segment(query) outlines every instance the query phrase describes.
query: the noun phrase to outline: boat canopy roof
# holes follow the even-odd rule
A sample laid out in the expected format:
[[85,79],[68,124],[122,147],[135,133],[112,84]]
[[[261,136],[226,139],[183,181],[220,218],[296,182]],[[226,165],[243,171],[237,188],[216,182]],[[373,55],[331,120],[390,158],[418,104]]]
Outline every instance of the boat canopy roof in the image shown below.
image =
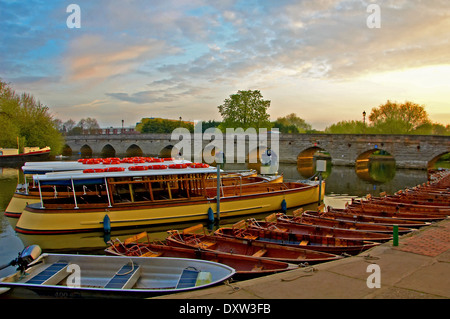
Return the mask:
[[105,178],[137,177],[152,176],[164,176],[190,174],[214,174],[217,172],[217,168],[212,166],[199,168],[193,168],[188,166],[187,168],[177,168],[155,169],[140,170],[138,171],[127,168],[122,171],[85,172],[81,171],[82,170],[75,171],[53,172],[40,175],[33,175],[34,182],[38,182],[42,185],[70,185],[73,183],[74,185],[89,184],[101,184],[105,183]]
[[161,161],[153,162],[148,161],[142,162],[135,162],[131,159],[127,161],[117,159],[116,162],[108,161],[110,162],[101,159],[97,160],[67,161],[54,161],[32,162],[26,162],[22,167],[23,174],[43,174],[51,172],[74,171],[88,169],[88,168],[95,169],[103,169],[114,166],[115,167],[121,167],[126,168],[137,165],[155,165],[162,164],[166,165],[175,164],[189,164],[193,162],[182,159],[158,159]]

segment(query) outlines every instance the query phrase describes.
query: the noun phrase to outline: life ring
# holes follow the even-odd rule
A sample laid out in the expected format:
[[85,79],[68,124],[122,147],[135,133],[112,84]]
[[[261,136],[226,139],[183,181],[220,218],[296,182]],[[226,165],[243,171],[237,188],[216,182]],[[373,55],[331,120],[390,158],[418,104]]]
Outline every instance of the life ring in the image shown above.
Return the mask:
[[166,169],[169,167],[166,165],[152,165],[148,166],[148,169]]
[[208,168],[209,166],[208,164],[202,163],[191,163],[189,166],[192,168]]
[[169,167],[170,168],[177,169],[181,169],[186,168],[189,166],[186,164],[170,164]]
[[89,164],[87,165],[96,164],[100,164],[100,160],[96,159],[89,159],[85,161],[84,160],[83,164]]
[[123,171],[126,169],[122,167],[110,167],[105,170],[105,171],[110,172],[114,172]]
[[164,159],[160,158],[153,158],[152,162],[164,162]]
[[136,171],[147,170],[148,168],[148,166],[131,166],[127,169],[131,171]]
[[172,158],[164,158],[163,161],[174,161],[174,158],[170,157]]
[[83,173],[100,173],[105,171],[105,169],[87,169],[83,170]]

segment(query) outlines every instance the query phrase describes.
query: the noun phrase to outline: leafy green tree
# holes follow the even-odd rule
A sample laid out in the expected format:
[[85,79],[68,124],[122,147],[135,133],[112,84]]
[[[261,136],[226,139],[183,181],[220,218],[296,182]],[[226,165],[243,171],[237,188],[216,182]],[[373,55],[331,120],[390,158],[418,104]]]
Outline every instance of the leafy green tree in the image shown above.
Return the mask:
[[95,134],[100,128],[100,127],[96,119],[88,117],[82,119],[78,122],[77,127],[79,127],[83,130],[81,131],[88,131],[89,134]]
[[349,121],[341,121],[326,128],[325,131],[326,133],[335,134],[368,134],[372,132],[372,128],[366,125],[361,121],[356,121],[353,120]]
[[142,133],[170,133],[177,128],[187,128],[190,132],[194,132],[194,128],[193,123],[179,120],[173,120],[157,118],[145,118],[141,120],[141,123],[136,126],[136,130]]
[[412,134],[423,135],[450,135],[450,125],[445,126],[441,124],[435,123],[426,123],[417,127],[412,133]]
[[224,121],[220,125],[220,129],[223,130],[227,128],[241,128],[245,130],[251,127],[256,129],[263,128],[271,128],[271,125],[267,111],[270,106],[270,100],[264,100],[259,90],[240,91],[236,94],[232,94],[229,98],[225,99],[223,104],[217,107]]
[[400,104],[396,102],[392,102],[388,100],[385,104],[381,105],[377,108],[373,108],[369,116],[369,120],[371,121],[376,133],[387,134],[411,134],[416,129],[422,125],[430,123],[427,112],[425,110],[424,106],[411,102],[407,101],[404,103]]
[[36,146],[41,147],[50,146],[53,154],[59,154],[63,145],[63,139],[56,126],[53,117],[50,113],[48,107],[35,100],[33,96],[26,93],[18,94],[4,82],[0,81],[0,121],[2,134],[0,140],[1,146],[6,147],[17,147],[17,141],[19,141],[20,148],[27,146]]
[[273,123],[273,127],[274,127],[278,128],[281,133],[305,133],[309,131],[311,131],[312,128],[310,124],[306,123],[307,122],[303,119],[299,117],[294,113],[292,113],[284,117],[280,117],[274,122]]
[[221,123],[220,121],[210,120],[206,122],[201,122],[202,127],[202,131],[203,133],[209,128],[217,128],[219,127]]

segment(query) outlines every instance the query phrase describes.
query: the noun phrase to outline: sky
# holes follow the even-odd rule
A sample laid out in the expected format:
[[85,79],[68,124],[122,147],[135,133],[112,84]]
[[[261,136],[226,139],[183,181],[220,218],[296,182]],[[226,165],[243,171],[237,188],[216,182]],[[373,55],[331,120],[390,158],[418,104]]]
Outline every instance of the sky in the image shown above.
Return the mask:
[[[450,0],[279,0],[275,1],[241,0],[174,0],[122,1],[106,0],[88,1],[34,0],[22,1],[0,0],[0,79],[19,92],[27,92],[49,107],[52,114],[63,122],[71,119],[76,122],[85,117],[95,118],[102,127],[119,126],[132,127],[144,117],[157,117],[195,121],[222,120],[217,107],[228,97],[240,90],[260,90],[264,98],[272,102],[268,110],[271,120],[294,113],[319,130],[339,121],[362,120],[362,114],[391,100],[399,102],[410,101],[423,105],[432,121],[446,125],[450,123]],[[70,4],[76,4],[80,10],[73,9]]]

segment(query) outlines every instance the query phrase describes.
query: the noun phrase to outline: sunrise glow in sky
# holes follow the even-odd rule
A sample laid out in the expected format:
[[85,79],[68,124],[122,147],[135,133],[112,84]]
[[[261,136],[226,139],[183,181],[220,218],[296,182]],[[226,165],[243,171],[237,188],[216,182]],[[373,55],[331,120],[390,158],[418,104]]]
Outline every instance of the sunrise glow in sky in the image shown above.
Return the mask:
[[[290,113],[295,113],[318,130],[342,120],[362,120],[362,113],[389,101],[403,102],[407,100],[424,105],[432,121],[446,125],[450,123],[450,0],[279,0],[275,1],[239,0],[219,0],[77,1],[22,1],[0,0],[0,78],[11,85],[18,92],[28,92],[50,107],[50,112],[63,121],[94,117],[103,126],[133,126],[143,117],[158,117],[188,120],[222,120],[217,108],[229,95],[241,90],[260,90],[264,98],[272,101],[269,111],[272,120]],[[75,3],[80,9],[80,28],[69,28],[67,18],[74,12],[66,8]],[[367,22],[374,12],[367,10],[371,3],[379,6],[380,28],[370,28]]]

